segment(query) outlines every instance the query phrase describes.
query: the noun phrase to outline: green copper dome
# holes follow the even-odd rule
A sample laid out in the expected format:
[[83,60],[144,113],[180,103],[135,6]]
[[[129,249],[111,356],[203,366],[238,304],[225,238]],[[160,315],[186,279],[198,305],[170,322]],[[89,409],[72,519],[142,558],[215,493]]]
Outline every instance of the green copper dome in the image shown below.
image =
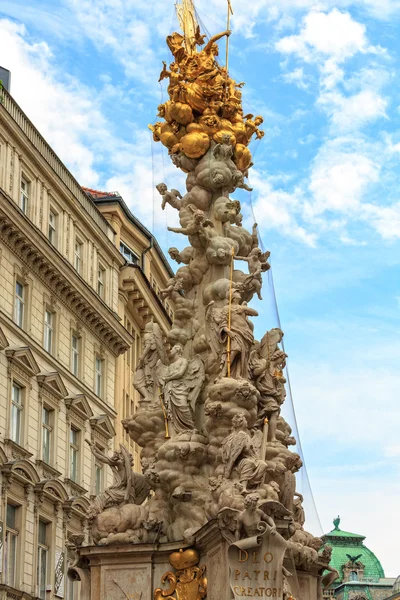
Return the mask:
[[[340,573],[340,581],[344,579],[343,567],[351,561],[362,563],[365,567],[363,575],[363,579],[371,578],[375,581],[385,577],[383,568],[379,560],[374,553],[363,544],[365,536],[340,530],[340,519],[339,517],[333,521],[335,526],[332,531],[323,536],[324,545],[332,546],[332,555],[330,565]],[[335,584],[340,583],[337,579]]]

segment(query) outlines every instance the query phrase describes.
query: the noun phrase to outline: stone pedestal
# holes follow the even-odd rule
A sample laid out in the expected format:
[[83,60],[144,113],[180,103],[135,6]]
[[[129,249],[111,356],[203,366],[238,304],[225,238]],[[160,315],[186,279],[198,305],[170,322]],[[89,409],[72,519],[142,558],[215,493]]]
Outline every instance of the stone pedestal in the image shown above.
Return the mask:
[[[207,600],[231,600],[232,595],[229,583],[228,543],[222,536],[216,521],[212,520],[195,535],[192,544],[177,543],[155,544],[139,544],[83,547],[79,549],[80,578],[83,579],[82,574],[86,571],[86,581],[90,581],[90,585],[85,585],[86,591],[81,596],[81,600],[153,600],[155,590],[163,587],[161,580],[164,574],[169,571],[175,572],[168,561],[171,553],[193,547],[200,553],[199,567],[205,565],[208,584]],[[320,579],[317,567],[315,573],[293,572],[293,565],[285,559],[285,567],[294,574],[291,581],[292,592],[296,600],[321,600]],[[245,598],[253,598],[253,596],[247,596],[247,590]]]

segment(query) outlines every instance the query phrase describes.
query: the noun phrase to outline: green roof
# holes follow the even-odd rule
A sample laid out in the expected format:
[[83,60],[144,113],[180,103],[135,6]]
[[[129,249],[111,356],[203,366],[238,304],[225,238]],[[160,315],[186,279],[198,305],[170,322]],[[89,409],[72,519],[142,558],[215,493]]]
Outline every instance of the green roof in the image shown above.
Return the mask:
[[[377,580],[385,577],[383,568],[379,560],[373,552],[363,544],[365,536],[344,531],[339,528],[340,520],[335,520],[335,529],[323,536],[324,544],[332,547],[332,555],[330,565],[340,573],[340,581],[343,581],[343,566],[349,562],[349,556],[354,557],[361,555],[357,560],[365,565],[363,578],[371,578]],[[336,579],[336,585],[340,582]]]

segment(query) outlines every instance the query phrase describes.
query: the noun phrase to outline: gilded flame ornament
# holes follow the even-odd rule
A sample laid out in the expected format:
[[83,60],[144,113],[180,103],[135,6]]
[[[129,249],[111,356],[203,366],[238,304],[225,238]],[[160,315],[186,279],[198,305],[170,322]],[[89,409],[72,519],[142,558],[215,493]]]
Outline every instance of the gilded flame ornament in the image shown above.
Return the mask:
[[[165,39],[174,59],[168,67],[164,61],[159,80],[169,79],[168,89],[169,100],[158,107],[158,116],[162,119],[149,127],[153,133],[153,139],[167,147],[170,154],[191,159],[199,159],[207,153],[213,141],[218,144],[228,137],[233,149],[233,160],[237,168],[246,176],[252,164],[252,156],[248,147],[253,136],[260,140],[265,134],[259,127],[263,121],[263,117],[243,114],[241,89],[245,83],[236,83],[229,75],[227,68],[218,64],[219,48],[217,42],[224,37],[228,39],[231,33],[229,29],[212,37],[205,44],[205,36],[201,34],[192,0],[180,0],[176,5],[178,18],[183,34],[174,32]],[[181,169],[185,171],[182,161],[176,160]],[[228,6],[228,24],[232,8]]]
[[[154,600],[203,600],[207,594],[207,580],[205,576],[205,566],[198,567],[199,559],[199,553],[194,549],[186,550],[172,553],[169,558],[170,564],[176,569],[176,573],[168,572],[164,574],[161,581],[163,584],[168,582],[171,586],[166,590],[156,589],[154,593]],[[176,593],[176,596],[171,595]]]

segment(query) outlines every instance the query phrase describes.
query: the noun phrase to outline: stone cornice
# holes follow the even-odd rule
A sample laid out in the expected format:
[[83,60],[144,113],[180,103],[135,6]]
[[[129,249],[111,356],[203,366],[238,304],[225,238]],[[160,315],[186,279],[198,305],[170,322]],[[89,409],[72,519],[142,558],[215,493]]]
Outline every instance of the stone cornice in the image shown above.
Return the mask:
[[[139,322],[143,328],[151,318],[158,322],[165,334],[168,332],[172,322],[165,308],[160,300],[151,287],[149,282],[141,269],[138,265],[127,265],[120,270],[119,279],[119,291],[127,297],[128,304],[132,310],[136,312]],[[171,301],[171,306],[174,306]]]
[[132,338],[119,321],[119,317],[99,298],[95,292],[76,272],[68,261],[54,248],[50,246],[48,240],[29,220],[3,190],[0,190],[0,196],[3,200],[0,208],[0,238],[21,260],[77,318],[81,320],[112,353],[117,356],[125,352],[132,342]]

